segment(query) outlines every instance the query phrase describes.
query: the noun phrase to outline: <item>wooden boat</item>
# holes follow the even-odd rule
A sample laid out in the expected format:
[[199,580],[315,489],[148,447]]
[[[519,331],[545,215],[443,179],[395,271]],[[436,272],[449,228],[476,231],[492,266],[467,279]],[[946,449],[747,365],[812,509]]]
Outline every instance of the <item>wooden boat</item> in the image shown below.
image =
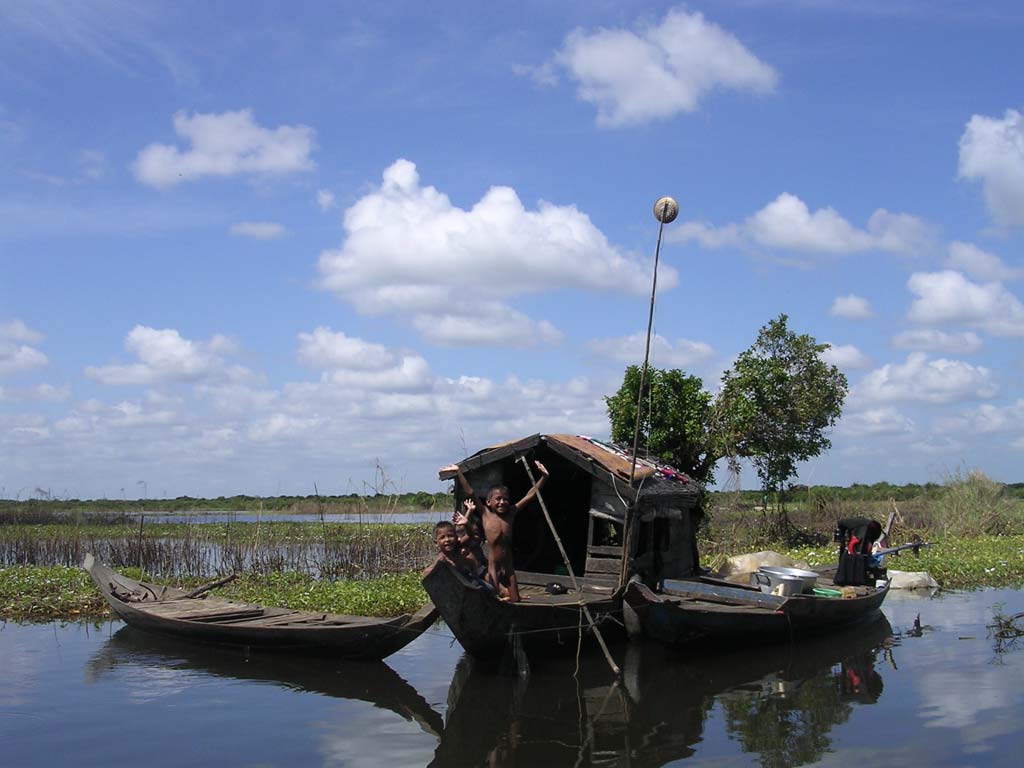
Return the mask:
[[[540,460],[551,472],[541,494],[547,511],[542,517],[539,498],[516,514],[513,538],[514,559],[522,603],[503,602],[481,582],[466,578],[445,562],[435,565],[424,577],[423,586],[457,639],[469,653],[481,660],[499,661],[513,645],[528,652],[575,652],[582,633],[585,639],[594,634],[583,607],[589,611],[599,632],[608,639],[621,632],[622,582],[629,574],[659,566],[668,576],[687,575],[695,569],[695,549],[688,547],[664,554],[653,550],[670,536],[680,542],[692,541],[692,512],[703,490],[682,472],[646,461],[639,465],[631,485],[631,461],[618,448],[586,437],[565,434],[545,435],[538,434],[482,450],[458,463],[468,482],[482,493],[498,483],[507,487],[513,500],[525,496],[534,481],[522,465],[527,458]],[[460,511],[466,492],[456,483],[453,508]],[[632,527],[630,555],[624,569],[625,528]],[[552,594],[546,587],[558,583],[561,594]],[[570,564],[576,579],[568,575]]]
[[[852,587],[854,597],[827,596],[819,594],[799,594],[786,597],[762,593],[759,589],[731,584],[715,579],[705,578],[690,580],[665,580],[662,590],[658,593],[637,581],[630,583],[624,593],[626,621],[631,634],[640,634],[673,647],[692,643],[745,644],[791,640],[795,637],[841,629],[876,616],[888,592],[889,585]],[[833,587],[830,570],[819,573],[817,585],[826,589]]]
[[[528,506],[519,512],[514,525],[513,547],[518,580],[526,599],[516,604],[501,602],[488,587],[463,576],[450,566],[432,568],[424,578],[424,587],[455,635],[470,654],[485,660],[503,656],[513,639],[525,649],[575,650],[582,626],[585,636],[589,623],[581,614],[586,604],[603,634],[616,635],[621,620],[630,635],[642,635],[670,646],[699,642],[755,644],[841,628],[877,614],[889,588],[859,587],[852,599],[810,594],[782,597],[703,576],[695,541],[703,488],[677,469],[642,459],[633,474],[629,455],[616,446],[579,435],[536,435],[485,449],[463,460],[457,465],[475,491],[503,483],[513,499],[524,496],[533,481],[520,465],[528,457],[541,460],[551,471],[542,493],[577,580],[573,586],[546,521]],[[819,587],[831,587],[834,569],[818,574]],[[551,595],[544,587],[554,582],[568,589],[565,594]],[[460,510],[465,490],[455,485],[455,509]]]
[[83,566],[117,616],[131,626],[142,630],[198,641],[280,651],[315,653],[344,658],[380,660],[404,648],[434,623],[438,613],[432,604],[428,604],[415,613],[389,618],[374,618],[299,611],[238,602],[210,595],[192,596],[184,590],[137,581],[126,577],[95,561],[91,554],[86,554]]
[[[618,595],[591,591],[592,583],[584,581],[578,594],[567,577],[550,574],[539,574],[517,571],[518,582],[523,601],[515,603],[500,600],[491,589],[478,580],[470,580],[445,561],[439,561],[430,567],[423,580],[423,585],[460,644],[473,656],[486,661],[498,662],[517,645],[526,653],[541,652],[545,655],[562,651],[575,653],[581,639],[589,640],[594,636],[583,613],[583,603],[587,606],[597,626],[607,639],[615,635],[622,636],[621,601]],[[550,594],[546,587],[555,582],[567,591],[563,594]]]

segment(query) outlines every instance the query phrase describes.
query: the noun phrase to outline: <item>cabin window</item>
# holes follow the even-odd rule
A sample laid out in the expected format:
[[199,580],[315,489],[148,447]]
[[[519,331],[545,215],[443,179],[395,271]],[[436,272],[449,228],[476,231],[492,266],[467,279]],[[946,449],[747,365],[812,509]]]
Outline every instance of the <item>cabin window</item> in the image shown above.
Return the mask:
[[592,516],[593,526],[593,530],[590,543],[599,546],[622,546],[622,525],[602,517]]

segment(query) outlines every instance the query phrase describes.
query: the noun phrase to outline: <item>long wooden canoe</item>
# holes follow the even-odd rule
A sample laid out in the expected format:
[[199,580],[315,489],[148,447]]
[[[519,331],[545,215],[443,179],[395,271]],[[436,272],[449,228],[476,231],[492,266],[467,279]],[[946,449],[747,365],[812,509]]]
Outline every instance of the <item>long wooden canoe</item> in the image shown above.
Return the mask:
[[[759,642],[773,642],[842,628],[877,615],[888,592],[888,586],[855,588],[857,596],[846,598],[812,594],[784,597],[761,593],[755,589],[729,585],[713,580],[667,581],[663,590],[657,593],[638,582],[629,583],[623,599],[635,615],[635,624],[627,609],[626,621],[631,631],[672,646],[701,643],[754,645]],[[825,573],[819,577],[819,585],[832,586]]]
[[187,591],[130,579],[95,561],[91,554],[87,554],[82,565],[116,614],[129,625],[147,631],[204,642],[294,652],[316,653],[344,658],[380,660],[405,647],[432,625],[437,617],[437,610],[429,603],[415,613],[389,618],[372,618],[267,607],[229,600],[215,596],[190,597]]

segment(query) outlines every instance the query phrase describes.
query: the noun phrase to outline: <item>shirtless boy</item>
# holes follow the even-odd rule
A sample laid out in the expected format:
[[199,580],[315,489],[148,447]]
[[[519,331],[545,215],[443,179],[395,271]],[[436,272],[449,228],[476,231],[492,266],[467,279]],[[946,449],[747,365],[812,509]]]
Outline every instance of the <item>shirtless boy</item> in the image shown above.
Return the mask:
[[549,472],[539,461],[534,461],[541,476],[525,496],[513,505],[510,499],[508,487],[502,485],[494,486],[488,492],[486,497],[478,497],[458,466],[454,464],[440,469],[441,473],[455,472],[463,492],[475,503],[475,513],[480,515],[489,549],[488,579],[498,591],[500,597],[511,602],[521,601],[513,560],[512,539],[514,521],[517,513],[531,502],[547,479]]
[[471,564],[462,556],[454,524],[447,521],[441,521],[436,524],[434,530],[434,539],[439,551],[438,557],[434,564],[429,567],[425,573],[430,571],[438,562],[445,561],[449,563],[458,570],[468,573],[472,568]]
[[487,561],[482,548],[483,535],[481,518],[476,512],[476,505],[471,497],[464,502],[464,513],[457,513],[454,518],[455,531],[459,544],[461,555],[473,565],[476,574],[482,576],[487,570]]

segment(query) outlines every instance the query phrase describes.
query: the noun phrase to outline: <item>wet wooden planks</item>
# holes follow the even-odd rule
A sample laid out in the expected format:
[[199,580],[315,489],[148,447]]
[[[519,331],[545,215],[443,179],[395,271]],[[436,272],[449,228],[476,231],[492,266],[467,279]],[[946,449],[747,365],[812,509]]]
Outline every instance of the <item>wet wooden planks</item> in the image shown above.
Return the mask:
[[213,603],[191,599],[179,599],[152,603],[144,606],[137,606],[146,613],[163,618],[191,621],[211,622],[263,616],[266,611],[259,606],[226,601]]

